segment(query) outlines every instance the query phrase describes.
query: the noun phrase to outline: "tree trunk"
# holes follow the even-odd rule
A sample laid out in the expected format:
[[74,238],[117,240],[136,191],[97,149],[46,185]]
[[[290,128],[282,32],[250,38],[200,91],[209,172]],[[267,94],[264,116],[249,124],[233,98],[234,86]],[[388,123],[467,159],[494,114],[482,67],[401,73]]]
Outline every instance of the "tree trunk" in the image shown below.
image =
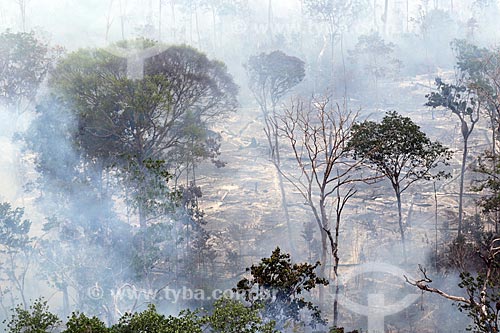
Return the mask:
[[172,31],[174,42],[176,42],[176,21],[175,8],[175,4],[173,0],[171,0],[171,5],[172,23]]
[[69,298],[68,287],[66,283],[63,283],[61,289],[62,289],[63,297],[63,316],[66,317],[70,315],[70,305]]
[[200,31],[199,26],[198,9],[196,2],[195,4],[195,9],[194,7],[195,15],[195,20],[196,30],[198,42],[198,47],[201,49],[202,44]]
[[269,40],[272,45],[273,42],[273,38],[272,23],[273,19],[272,6],[272,0],[268,0],[268,32],[267,30]]
[[403,223],[402,208],[401,193],[398,185],[397,184],[394,188],[397,200],[398,212],[398,221],[400,232],[402,246],[403,252],[404,261],[406,264],[407,258],[406,251],[405,232]]
[[385,0],[384,8],[383,21],[383,30],[384,36],[387,36],[387,31],[388,13],[388,0]]
[[[324,190],[322,189],[320,196],[319,207],[320,207],[322,228],[321,233],[322,242],[321,265],[321,277],[327,278],[326,273],[327,256],[328,246],[327,237],[329,236],[328,231],[329,233],[329,225],[328,216],[326,211],[326,207]],[[324,307],[324,292],[320,294],[320,304],[322,310]],[[334,250],[332,243],[332,251]]]
[[281,192],[282,206],[285,217],[285,219],[287,227],[288,239],[288,243],[292,256],[296,256],[297,255],[293,241],[293,235],[288,207],[286,193],[284,186],[283,178],[281,173],[277,169],[280,190]]
[[120,24],[121,30],[122,40],[125,40],[125,33],[124,29],[125,23],[125,8],[124,10],[122,1],[124,0],[119,0],[120,14]]
[[158,41],[161,42],[162,38],[162,0],[158,0],[158,8],[159,12],[158,17]]
[[[339,240],[339,233],[341,218],[341,206],[340,197],[337,197],[337,212],[336,216],[335,237],[335,249],[332,249],[333,253],[334,261],[335,287],[334,303],[333,310],[333,325],[334,327],[338,326],[338,306],[339,286],[338,271],[339,263],[340,259],[338,254]],[[337,191],[338,196],[340,191]]]
[[214,5],[212,5],[212,15],[213,33],[213,45],[214,53],[217,49],[217,36],[216,19],[216,10]]
[[[492,111],[490,118],[491,123],[492,135],[492,168],[494,175],[495,178],[498,178],[497,169],[497,161],[496,142],[497,138],[496,134],[497,130],[497,124],[496,117],[498,117],[498,113],[496,109],[495,111]],[[495,215],[495,233],[498,234],[499,230],[498,225],[499,227],[499,211],[497,208],[494,213]],[[498,199],[499,192],[498,194],[498,190],[495,186],[494,193],[494,197]]]
[[409,0],[406,0],[406,32],[409,33],[409,23],[410,19],[409,14]]
[[468,139],[469,135],[464,135],[464,147],[462,157],[462,161],[460,177],[459,197],[459,201],[458,224],[458,236],[461,236],[462,232],[463,216],[463,200],[464,184],[464,180],[468,151]]
[[18,0],[18,3],[20,11],[21,19],[21,23],[22,31],[25,32],[26,32],[26,1],[28,0]]
[[276,114],[276,106],[272,105],[272,111],[273,123],[271,124],[268,119],[265,111],[263,111],[264,115],[266,130],[266,136],[268,136],[268,142],[270,147],[271,153],[271,158],[278,174],[278,178],[281,195],[281,202],[283,211],[285,216],[285,220],[287,227],[288,239],[288,243],[292,256],[296,256],[295,246],[294,245],[292,236],[293,236],[287,201],[286,193],[283,180],[283,177],[280,170],[281,166],[277,128],[275,127],[277,123]]
[[[326,272],[327,250],[327,235],[325,231],[321,229],[321,247],[322,245],[321,254],[321,265],[319,271],[320,277],[325,278],[326,278]],[[322,284],[319,289],[319,306],[322,311],[324,308],[325,292],[325,288]]]
[[433,184],[434,191],[435,209],[435,269],[437,273],[438,271],[438,203],[436,187],[435,181]]

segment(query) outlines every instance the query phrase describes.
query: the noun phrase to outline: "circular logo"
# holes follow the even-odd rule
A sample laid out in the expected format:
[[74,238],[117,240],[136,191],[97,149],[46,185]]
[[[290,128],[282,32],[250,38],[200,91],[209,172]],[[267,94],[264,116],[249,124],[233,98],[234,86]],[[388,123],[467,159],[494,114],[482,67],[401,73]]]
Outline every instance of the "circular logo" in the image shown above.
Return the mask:
[[102,299],[104,292],[103,294],[103,290],[96,282],[96,285],[89,288],[88,287],[87,293],[90,299],[98,300]]
[[[384,317],[390,315],[398,313],[408,307],[416,301],[420,295],[418,294],[409,294],[392,304],[385,304],[385,299],[383,294],[368,294],[368,305],[356,303],[349,299],[344,294],[339,294],[339,304],[353,312],[368,317],[368,332],[384,332]],[[392,275],[399,278],[404,281],[404,276],[409,276],[403,269],[389,264],[376,262],[372,262],[363,264],[357,267],[349,274],[342,278],[339,277],[339,285],[345,287],[349,281],[358,276],[368,273],[383,273]]]

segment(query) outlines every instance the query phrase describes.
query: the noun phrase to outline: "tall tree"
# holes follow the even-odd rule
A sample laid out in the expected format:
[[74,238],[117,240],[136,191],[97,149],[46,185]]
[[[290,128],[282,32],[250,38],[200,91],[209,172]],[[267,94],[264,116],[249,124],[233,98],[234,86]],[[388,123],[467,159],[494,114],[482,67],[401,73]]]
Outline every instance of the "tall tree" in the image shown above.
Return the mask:
[[[291,155],[295,158],[296,168],[289,169],[283,167],[279,168],[280,173],[296,188],[312,211],[321,239],[321,276],[325,276],[325,267],[327,260],[327,249],[330,244],[336,283],[336,290],[334,302],[334,326],[337,326],[338,312],[337,298],[338,294],[338,269],[340,260],[339,253],[339,236],[342,213],[346,204],[356,192],[354,185],[357,181],[368,181],[355,172],[361,161],[350,160],[348,144],[351,134],[351,128],[356,120],[357,114],[340,107],[327,99],[314,99],[304,102],[299,100],[285,107],[283,114],[277,117],[278,121],[276,125],[279,136],[283,138],[286,143],[279,147],[284,156]],[[329,210],[329,206],[335,211],[333,221]],[[320,303],[323,296],[320,292]]]
[[[149,160],[167,160],[167,167],[172,168],[178,161],[172,161],[168,152],[177,147],[185,146],[191,141],[184,130],[193,115],[198,121],[197,126],[205,128],[236,108],[237,87],[223,64],[217,61],[211,61],[203,54],[189,47],[173,46],[146,61],[143,80],[132,80],[126,77],[126,63],[124,59],[117,58],[103,50],[81,50],[71,54],[59,63],[51,78],[51,86],[54,92],[60,94],[74,108],[78,124],[77,145],[86,155],[89,160],[98,160],[108,167],[118,166],[124,171],[129,169],[130,173],[148,174],[148,169],[145,162]],[[146,202],[138,200],[139,221],[143,228],[146,224]],[[137,198],[146,198],[146,183],[142,183]],[[148,41],[147,46],[153,45]]]
[[444,170],[433,172],[435,168],[441,165],[447,165],[452,153],[438,142],[432,142],[409,117],[403,117],[394,110],[386,114],[381,122],[366,121],[352,126],[353,133],[349,145],[353,152],[355,157],[365,159],[366,163],[389,180],[394,191],[397,201],[399,231],[401,239],[405,261],[406,257],[405,228],[402,211],[402,193],[408,189],[416,181],[436,179],[449,176]]
[[402,62],[398,59],[394,57],[395,44],[386,41],[376,32],[373,33],[359,36],[358,41],[353,50],[348,52],[353,61],[361,65],[365,73],[373,79],[375,83],[375,88],[376,98],[378,101],[378,90],[379,80],[388,77],[395,77],[399,72]]
[[265,127],[264,129],[269,146],[271,159],[278,173],[280,190],[282,199],[282,205],[288,229],[291,250],[294,251],[293,247],[292,238],[291,226],[285,190],[281,173],[279,171],[281,163],[276,119],[277,115],[276,107],[280,100],[296,86],[302,81],[305,76],[304,62],[297,57],[289,56],[280,51],[275,51],[268,54],[264,53],[257,56],[251,56],[247,64],[246,68],[249,79],[249,86],[260,107],[264,120]]
[[332,63],[331,72],[333,77],[333,67],[334,59],[335,41],[347,27],[348,27],[358,18],[364,7],[366,0],[351,0],[347,1],[341,0],[304,0],[303,3],[309,15],[314,18],[326,23],[329,35],[331,49],[330,62]]
[[426,105],[434,108],[443,107],[449,110],[459,118],[463,143],[461,167],[460,173],[459,194],[458,229],[458,236],[462,234],[463,211],[464,182],[467,163],[469,143],[469,139],[476,125],[480,118],[481,100],[477,98],[475,91],[467,86],[463,72],[461,76],[456,84],[450,84],[443,82],[440,78],[436,78],[437,91],[427,95],[428,101]]
[[486,181],[479,185],[476,189],[483,188],[489,188],[492,194],[491,198],[486,198],[482,203],[490,207],[485,210],[494,214],[496,232],[498,233],[498,228],[500,221],[500,212],[488,203],[489,200],[499,196],[498,190],[495,185],[499,176],[498,161],[498,145],[499,141],[498,132],[500,125],[500,57],[498,50],[483,48],[471,44],[464,40],[454,40],[453,47],[457,55],[457,66],[460,71],[466,75],[466,79],[467,87],[474,92],[478,99],[481,100],[482,110],[489,122],[491,135],[491,144],[489,149],[487,149],[480,160],[480,165],[477,171],[486,175]]

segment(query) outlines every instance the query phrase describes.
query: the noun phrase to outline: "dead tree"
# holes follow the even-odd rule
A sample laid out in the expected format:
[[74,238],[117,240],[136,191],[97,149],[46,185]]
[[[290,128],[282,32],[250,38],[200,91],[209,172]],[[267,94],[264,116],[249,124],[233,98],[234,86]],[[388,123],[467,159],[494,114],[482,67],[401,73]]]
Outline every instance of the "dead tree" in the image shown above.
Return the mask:
[[[349,158],[348,143],[350,139],[351,128],[357,118],[357,114],[331,102],[329,98],[324,99],[313,99],[309,101],[293,100],[289,105],[285,107],[281,115],[269,119],[277,130],[280,138],[285,143],[278,145],[282,156],[292,155],[296,162],[296,167],[288,169],[283,166],[278,168],[283,177],[299,192],[312,212],[320,234],[322,250],[321,257],[321,276],[325,277],[325,264],[329,245],[333,259],[334,276],[337,282],[339,260],[339,237],[342,212],[350,198],[356,193],[355,181],[369,181],[356,172],[361,161],[354,161]],[[334,301],[334,325],[336,325],[338,316],[337,304],[338,288],[338,283]],[[322,303],[324,295],[320,291],[320,302]]]

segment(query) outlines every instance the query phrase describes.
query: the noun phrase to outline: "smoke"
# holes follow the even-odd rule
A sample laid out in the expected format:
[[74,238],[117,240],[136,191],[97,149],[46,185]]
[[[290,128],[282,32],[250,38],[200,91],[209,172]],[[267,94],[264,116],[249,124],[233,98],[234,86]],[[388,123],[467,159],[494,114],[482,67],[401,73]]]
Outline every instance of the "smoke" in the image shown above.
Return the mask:
[[[96,160],[86,156],[75,141],[80,128],[73,107],[41,91],[37,106],[18,114],[0,106],[0,201],[10,202],[13,207],[25,207],[25,217],[31,218],[36,255],[31,256],[36,270],[28,278],[35,285],[44,285],[44,289],[30,288],[28,298],[55,295],[50,300],[62,314],[75,309],[98,315],[113,323],[123,311],[139,309],[165,290],[229,289],[247,267],[269,254],[276,244],[288,244],[279,199],[262,122],[252,93],[247,89],[248,79],[244,66],[250,56],[279,49],[306,62],[306,80],[289,95],[328,95],[352,109],[360,109],[360,119],[379,120],[385,110],[396,110],[413,118],[431,138],[442,138],[457,151],[460,146],[459,126],[447,113],[435,118],[423,105],[437,75],[453,76],[455,56],[449,45],[455,38],[465,38],[481,46],[491,46],[498,42],[498,5],[490,1],[486,8],[476,1],[452,1],[454,8],[448,2],[410,1],[407,16],[405,6],[390,2],[386,23],[381,18],[385,10],[383,1],[369,1],[353,23],[336,31],[332,47],[327,23],[321,15],[311,16],[300,1],[273,1],[269,12],[268,1],[250,1],[248,6],[234,9],[231,1],[219,11],[209,7],[170,6],[170,2],[152,1],[152,8],[138,1],[27,1],[26,30],[34,29],[68,50],[84,47],[106,47],[115,41],[141,36],[162,41],[166,44],[187,44],[225,62],[243,91],[240,95],[241,110],[209,129],[222,134],[222,158],[229,166],[220,170],[207,163],[199,166],[197,183],[183,188],[193,201],[198,200],[205,213],[195,212],[207,224],[196,228],[185,210],[179,209],[155,222],[162,222],[147,230],[139,230],[137,213],[123,171],[113,167],[103,169]],[[435,245],[434,195],[431,183],[418,184],[403,195],[404,217],[408,232],[408,262],[404,263],[397,225],[396,203],[390,185],[383,181],[373,185],[359,185],[357,194],[346,207],[341,226],[339,252],[341,278],[363,263],[380,262],[401,268],[418,278],[417,263],[432,268]],[[451,303],[436,296],[425,294],[399,313],[386,316],[387,329],[404,331],[426,329],[441,332],[461,332],[469,321]],[[415,291],[400,278],[385,272],[369,272],[351,280],[340,292],[360,304],[368,305],[369,295],[384,295],[386,304],[393,304]],[[308,242],[303,239],[303,224],[311,221],[311,213],[292,185],[286,184],[292,218],[293,241],[298,253],[294,261],[318,260],[320,236],[312,223]],[[446,241],[456,202],[457,181],[453,180],[438,188],[438,251]],[[0,8],[0,29],[22,30],[19,9],[15,2],[7,2]],[[458,272],[433,273],[435,287],[460,295]],[[340,323],[351,329],[367,327],[367,318],[342,307]],[[182,308],[210,304],[193,298],[185,302],[163,300],[163,310],[173,313]],[[484,146],[483,131],[474,136],[471,150],[478,153]],[[326,317],[331,317],[334,290],[331,286],[325,308]],[[295,168],[293,157],[283,156],[287,168]],[[138,290],[149,292],[136,303]],[[333,282],[331,257],[326,264]],[[151,256],[145,257],[137,253],[147,249]],[[458,160],[451,165],[456,177]]]

